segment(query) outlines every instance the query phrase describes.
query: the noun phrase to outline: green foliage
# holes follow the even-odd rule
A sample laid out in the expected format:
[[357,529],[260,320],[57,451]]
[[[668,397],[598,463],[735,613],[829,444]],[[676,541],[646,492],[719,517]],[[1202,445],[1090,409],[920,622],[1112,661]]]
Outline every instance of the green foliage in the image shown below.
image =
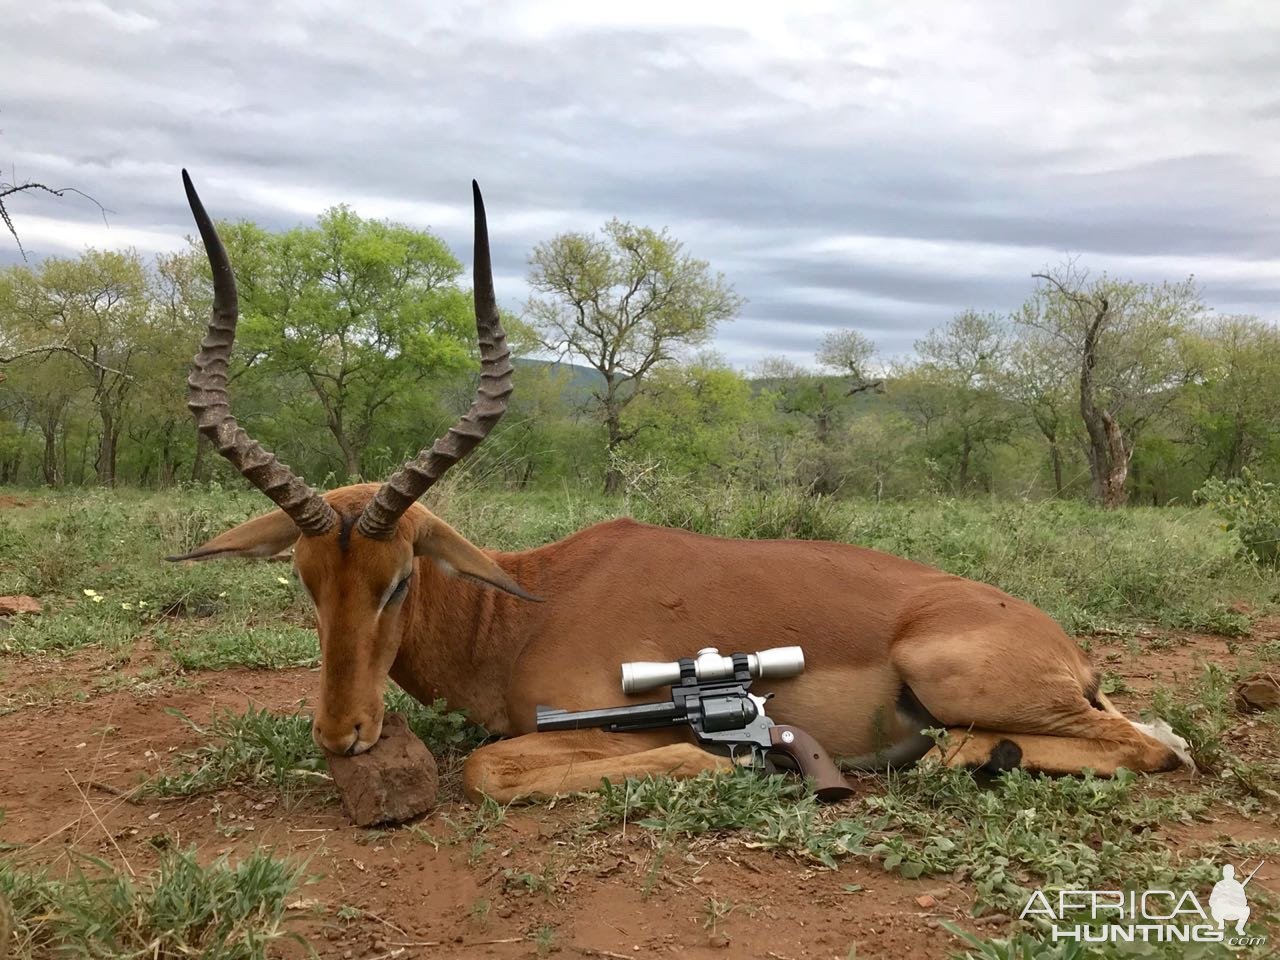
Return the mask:
[[709,488],[697,487],[660,472],[638,470],[629,463],[623,475],[639,475],[636,479],[625,481],[631,513],[637,520],[711,535],[747,539],[773,539],[846,540],[848,524],[835,501],[800,490],[786,488],[775,491],[758,491],[736,486]]
[[187,769],[177,773],[160,775],[147,782],[143,792],[160,796],[191,796],[235,786],[273,786],[289,796],[325,781],[323,757],[311,738],[311,714],[301,711],[285,715],[276,715],[265,709],[259,710],[251,707],[243,714],[224,711],[215,716],[207,728],[202,728],[179,712],[173,711],[207,742],[180,758]]
[[1246,597],[1265,609],[1278,599],[1274,582],[1255,567],[1234,557],[1231,540],[1203,510],[1135,508],[1117,513],[1066,502],[980,504],[960,499],[929,503],[849,504],[844,512],[849,519],[849,540],[996,586],[1045,610],[1071,632],[1086,632],[1123,623],[1141,622],[1236,635],[1248,629],[1249,617],[1232,611],[1232,602]]
[[429,705],[418,702],[394,684],[390,684],[384,698],[386,711],[403,713],[411,730],[426,744],[433,754],[442,755],[452,752],[469,752],[487,739],[487,731],[469,721],[465,713],[449,710],[446,701],[438,698]]
[[1234,532],[1240,539],[1242,553],[1261,562],[1273,565],[1280,564],[1280,487],[1275,483],[1264,481],[1246,467],[1241,475],[1224,481],[1212,478],[1204,483],[1195,493],[1196,500],[1209,506],[1227,520],[1226,529]]
[[1205,805],[1198,797],[1152,797],[1136,788],[1137,777],[1125,770],[1113,778],[1050,778],[1015,770],[1001,776],[988,788],[966,771],[930,765],[889,777],[884,793],[868,793],[827,812],[792,779],[740,770],[705,774],[685,780],[650,779],[601,784],[598,827],[624,821],[656,831],[666,838],[739,830],[755,845],[791,851],[832,867],[848,855],[867,858],[908,879],[964,870],[976,889],[976,908],[1021,909],[1033,886],[1061,885],[1073,889],[1098,889],[1137,876],[1159,883],[1201,884],[1212,881],[1214,867],[1207,861],[1180,861],[1153,840],[1149,830],[1165,820],[1186,818]]
[[[530,257],[529,284],[536,293],[526,306],[529,322],[548,351],[579,358],[599,373],[603,382],[591,392],[592,407],[605,429],[606,448],[611,455],[636,435],[622,426],[623,411],[646,390],[651,376],[686,349],[707,343],[719,323],[731,319],[744,302],[722,275],[712,273],[708,264],[685,253],[681,243],[667,233],[613,219],[604,225],[603,237],[567,232],[535,247]],[[619,476],[612,464],[606,466],[605,493],[617,492]]]
[[1083,944],[1075,940],[1067,940],[1057,943],[1046,941],[1025,932],[1019,932],[1009,937],[986,940],[981,939],[947,921],[942,921],[942,926],[973,948],[951,954],[952,960],[1082,960],[1090,955]]
[[[291,798],[328,781],[324,756],[311,737],[312,715],[307,711],[279,714],[250,707],[244,714],[225,710],[216,715],[207,727],[201,727],[181,713],[176,713],[206,742],[179,757],[180,771],[160,775],[147,782],[145,792],[160,796],[186,796],[203,794],[233,787],[272,788]],[[487,733],[469,722],[463,713],[448,710],[443,699],[428,705],[418,703],[392,684],[384,697],[386,710],[402,712],[414,733],[421,738],[434,755],[441,757],[471,750],[485,739]]]
[[299,880],[298,869],[258,849],[233,866],[223,857],[201,866],[194,847],[187,850],[162,850],[158,868],[140,882],[93,858],[70,879],[57,880],[41,872],[24,870],[9,860],[0,860],[0,895],[8,899],[14,912],[17,957],[60,956],[92,958],[197,956],[211,960],[263,960],[279,941],[301,939],[285,930],[286,899]]
[[256,669],[274,669],[315,666],[319,663],[317,638],[314,628],[283,624],[226,624],[185,636],[168,645],[169,652],[180,667],[189,670],[217,670],[241,667]]
[[828,866],[835,867],[837,858],[867,851],[863,846],[869,827],[848,819],[826,824],[819,815],[816,798],[793,779],[782,775],[765,776],[747,769],[738,768],[685,779],[653,778],[629,779],[618,785],[602,780],[597,828],[624,821],[657,831],[667,838],[740,830],[761,846],[803,853]]
[[438,237],[397,224],[365,220],[343,205],[322,213],[315,226],[273,235],[245,222],[228,227],[226,243],[241,289],[242,315],[238,356],[252,358],[252,375],[274,381],[297,379],[324,413],[320,420],[341,452],[346,474],[357,475],[377,428],[377,415],[390,401],[419,387],[428,373],[453,373],[467,366],[475,331],[470,297],[457,286],[462,266]]

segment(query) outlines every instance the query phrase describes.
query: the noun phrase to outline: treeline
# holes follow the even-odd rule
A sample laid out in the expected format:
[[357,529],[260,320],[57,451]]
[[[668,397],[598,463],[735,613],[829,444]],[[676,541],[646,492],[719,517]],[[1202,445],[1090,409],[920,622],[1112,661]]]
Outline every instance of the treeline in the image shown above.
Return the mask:
[[[1215,315],[1191,280],[1149,284],[1086,274],[1070,262],[1029,279],[1026,303],[1007,316],[966,311],[920,340],[910,358],[882,358],[856,330],[830,331],[809,367],[773,358],[744,374],[705,349],[718,325],[731,321],[744,303],[729,283],[667,234],[614,220],[598,234],[564,233],[536,247],[529,259],[533,298],[505,322],[518,357],[516,392],[505,419],[463,468],[474,481],[516,486],[599,485],[609,492],[671,479],[769,488],[784,485],[830,495],[905,497],[919,494],[1090,497],[1109,505],[1185,501],[1208,478],[1280,474],[1280,331],[1256,317]],[[334,485],[355,476],[378,480],[447,427],[470,402],[477,368],[470,288],[458,258],[436,236],[336,207],[308,227],[272,234],[247,221],[219,225],[237,272],[242,317],[231,375],[232,406],[245,429],[314,483]],[[132,251],[98,251],[0,271],[0,483],[52,485],[238,482],[197,437],[186,403],[185,378],[208,316],[211,285],[202,247],[196,246],[148,262]]]

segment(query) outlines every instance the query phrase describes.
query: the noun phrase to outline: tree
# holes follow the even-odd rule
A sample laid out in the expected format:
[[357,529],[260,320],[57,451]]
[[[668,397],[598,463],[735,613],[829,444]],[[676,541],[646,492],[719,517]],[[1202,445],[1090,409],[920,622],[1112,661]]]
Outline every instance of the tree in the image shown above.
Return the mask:
[[779,409],[783,414],[801,417],[813,427],[812,442],[800,444],[794,451],[799,482],[814,494],[831,494],[840,488],[849,464],[847,438],[840,430],[842,415],[847,416],[851,397],[868,391],[883,393],[883,379],[872,375],[876,348],[869,339],[854,329],[840,329],[826,332],[815,355],[818,366],[830,372],[808,370],[784,357],[766,357],[757,366],[758,375],[774,387]]
[[208,261],[191,250],[157,256],[148,278],[149,319],[148,326],[148,348],[136,362],[137,387],[132,394],[130,441],[135,455],[138,482],[145,485],[153,479],[162,487],[175,482],[181,461],[201,448],[201,434],[191,432],[192,416],[186,405],[186,379],[192,358],[205,331],[211,303],[201,269]]
[[1070,350],[1078,372],[1078,408],[1088,437],[1087,450],[1095,498],[1106,507],[1118,507],[1127,500],[1125,485],[1135,444],[1144,426],[1174,400],[1178,392],[1196,373],[1188,335],[1206,310],[1191,277],[1181,282],[1155,285],[1113,280],[1104,275],[1092,282],[1086,273],[1069,263],[1050,272],[1033,275],[1041,282],[1037,295],[1048,299],[1042,308],[1019,319],[1045,332]]
[[1001,380],[1003,393],[1024,409],[1047,445],[1055,495],[1064,496],[1064,445],[1072,435],[1070,417],[1076,386],[1073,380],[1074,360],[1062,341],[1047,332],[1039,318],[1046,304],[1042,297],[1034,297],[1025,302],[1013,319],[1018,333],[1011,346]]
[[944,326],[931,331],[914,345],[922,360],[915,370],[927,395],[932,391],[932,419],[941,421],[930,440],[933,452],[951,461],[954,469],[954,484],[962,493],[971,486],[975,454],[993,444],[1005,442],[1009,437],[1013,419],[999,391],[1002,369],[1008,350],[1008,332],[999,317],[970,310],[960,314]]
[[[85,373],[100,425],[98,449],[94,464],[100,484],[115,485],[118,444],[123,427],[126,401],[137,381],[130,368],[149,346],[147,280],[145,266],[136,252],[88,251],[78,259],[48,258],[37,271],[16,269],[5,276],[13,318],[39,341],[59,346],[38,348],[74,357]],[[53,439],[46,434],[46,452]],[[50,478],[46,459],[46,480]]]
[[429,377],[460,371],[468,365],[474,337],[470,295],[456,284],[463,267],[437,236],[398,224],[363,219],[343,205],[322,213],[315,226],[273,235],[248,222],[219,227],[237,272],[242,317],[242,367],[253,367],[256,377],[304,382],[319,405],[324,425],[337,445],[347,477],[362,476],[362,458],[371,441],[380,415]]
[[665,365],[654,372],[651,388],[626,410],[624,425],[641,453],[660,461],[670,470],[684,475],[723,478],[733,477],[745,455],[742,432],[750,423],[767,417],[760,398],[753,396],[750,383],[715,353],[703,352],[686,364]]
[[834,370],[849,380],[844,396],[848,397],[866,391],[882,392],[883,378],[873,375],[872,370],[876,356],[875,346],[870,339],[851,327],[827,332],[821,341],[816,357],[819,366]]
[[605,428],[610,465],[606,468],[604,492],[616,493],[623,478],[612,462],[615,454],[635,434],[623,427],[623,411],[644,389],[647,377],[656,365],[675,359],[681,349],[707,343],[719,322],[732,318],[744,302],[720,274],[711,274],[708,264],[684,253],[682,245],[668,234],[612,219],[604,226],[602,238],[580,233],[565,233],[537,246],[530,257],[529,283],[542,297],[531,297],[526,310],[545,347],[561,356],[577,356],[600,373],[604,384],[592,394]]
[[1243,470],[1265,460],[1275,464],[1280,453],[1280,420],[1276,419],[1280,404],[1280,329],[1251,316],[1228,316],[1205,328],[1199,338],[1202,354],[1201,375],[1189,388],[1184,408],[1189,421],[1185,436],[1192,448],[1203,455],[1202,477],[1238,478]]

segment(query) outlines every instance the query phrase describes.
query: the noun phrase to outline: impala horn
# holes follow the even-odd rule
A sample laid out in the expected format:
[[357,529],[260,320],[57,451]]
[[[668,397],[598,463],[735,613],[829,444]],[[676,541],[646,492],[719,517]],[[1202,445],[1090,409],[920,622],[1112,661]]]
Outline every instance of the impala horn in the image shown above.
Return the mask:
[[318,493],[240,428],[231,412],[226,388],[228,367],[238,319],[237,293],[234,275],[225,249],[195,190],[185,168],[182,173],[185,190],[212,269],[214,298],[208,329],[188,379],[188,407],[195,416],[198,430],[209,439],[223,456],[294,521],[305,536],[319,536],[329,531],[338,521],[337,513]]
[[473,405],[454,425],[429,448],[424,448],[386,481],[365,507],[355,527],[364,537],[386,541],[393,535],[399,517],[448,470],[483,440],[505,413],[513,387],[510,352],[500,320],[492,274],[485,212],[478,184],[473,180],[475,218],[473,294],[481,364],[480,382]]

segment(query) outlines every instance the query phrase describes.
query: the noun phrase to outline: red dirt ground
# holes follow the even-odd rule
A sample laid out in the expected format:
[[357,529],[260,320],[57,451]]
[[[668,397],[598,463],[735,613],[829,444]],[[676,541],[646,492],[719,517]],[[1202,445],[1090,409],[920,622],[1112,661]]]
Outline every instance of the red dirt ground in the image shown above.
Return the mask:
[[[531,934],[544,924],[555,924],[555,951],[565,956],[632,957],[667,953],[690,957],[845,958],[855,943],[858,958],[944,957],[960,945],[938,922],[945,919],[986,936],[1004,932],[1009,919],[971,920],[972,888],[944,877],[909,881],[852,859],[833,872],[728,839],[696,841],[654,870],[652,837],[642,828],[611,829],[575,846],[570,840],[585,811],[574,802],[515,809],[484,837],[491,846],[474,852],[470,840],[435,847],[413,831],[367,832],[348,825],[333,795],[319,793],[290,806],[266,794],[255,796],[234,791],[188,800],[129,802],[120,795],[145,775],[171,767],[176,752],[196,746],[200,737],[167,710],[181,710],[199,724],[221,708],[290,710],[314,694],[318,676],[309,670],[204,672],[150,697],[123,690],[76,703],[21,695],[22,686],[91,687],[104,673],[139,667],[88,654],[68,659],[5,662],[4,686],[11,706],[29,702],[0,718],[0,807],[6,812],[0,834],[6,842],[39,845],[30,855],[57,866],[72,847],[140,872],[154,864],[157,844],[197,845],[203,856],[244,852],[260,844],[308,859],[307,873],[316,879],[296,892],[299,917],[292,926],[309,938],[323,958],[524,957],[537,955]],[[1183,645],[1137,655],[1121,643],[1094,647],[1094,656],[1133,690],[1112,697],[1123,710],[1137,710],[1153,682],[1191,681],[1205,658],[1227,665],[1236,660],[1222,638],[1182,637]],[[1162,829],[1162,839],[1181,850],[1218,838],[1276,839],[1275,813],[1249,820],[1225,809],[1217,820]],[[470,819],[460,800],[451,799],[418,824],[440,841],[455,835],[452,825]],[[540,874],[547,863],[559,879],[553,892],[520,892],[505,880],[506,869]],[[1260,726],[1243,716],[1235,733],[1253,752],[1275,750]],[[708,898],[735,904],[713,933],[706,927]],[[1277,627],[1273,622],[1239,645],[1241,653]],[[336,918],[344,904],[363,911],[353,920]],[[1254,881],[1280,896],[1280,881],[1261,877]],[[926,910],[915,902],[926,891],[939,901]],[[488,914],[480,915],[477,901],[489,901]]]

